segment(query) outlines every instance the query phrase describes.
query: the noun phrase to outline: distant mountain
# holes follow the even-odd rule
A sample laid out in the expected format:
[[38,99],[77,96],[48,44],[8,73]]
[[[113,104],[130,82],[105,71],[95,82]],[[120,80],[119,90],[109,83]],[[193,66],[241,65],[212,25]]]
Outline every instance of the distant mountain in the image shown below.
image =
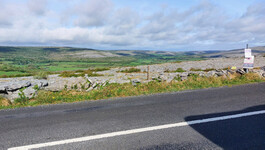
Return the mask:
[[[183,52],[161,51],[156,51],[134,50],[100,50],[85,48],[62,47],[12,47],[0,46],[0,57],[12,57],[35,58],[39,58],[56,59],[54,60],[70,58],[76,59],[83,58],[94,58],[117,57],[145,57],[168,56],[178,56],[182,55],[192,57],[212,58],[227,57],[244,57],[244,49],[225,50],[223,51],[220,50],[216,51],[193,51]],[[265,51],[265,46],[261,46],[259,47],[253,47],[251,48],[254,55],[264,55]]]
[[[207,58],[212,58],[225,57],[229,58],[230,57],[244,57],[244,49],[233,49],[235,50],[221,51],[213,51],[215,52],[208,51],[202,52],[204,53],[203,55]],[[262,54],[262,57],[265,53],[265,46],[261,46],[257,47],[251,47],[249,48],[253,50],[252,51],[253,55],[257,56],[261,56]]]

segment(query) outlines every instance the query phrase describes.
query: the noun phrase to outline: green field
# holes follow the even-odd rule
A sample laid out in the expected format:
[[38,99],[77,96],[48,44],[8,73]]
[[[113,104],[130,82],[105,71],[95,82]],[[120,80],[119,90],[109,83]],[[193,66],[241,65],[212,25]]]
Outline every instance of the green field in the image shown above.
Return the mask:
[[[6,47],[0,46],[0,77],[14,77],[24,75],[33,75],[41,71],[53,73],[54,72],[68,71],[84,69],[103,68],[119,67],[132,66],[144,65],[165,63],[170,62],[176,62],[192,60],[199,60],[204,59],[199,55],[193,55],[189,53],[179,53],[173,52],[170,54],[163,52],[141,51],[108,51],[88,49],[75,48],[65,47]],[[99,57],[99,58],[91,56],[87,58],[83,57],[83,53],[88,54],[99,54],[103,56],[107,54],[115,55],[116,56]]]

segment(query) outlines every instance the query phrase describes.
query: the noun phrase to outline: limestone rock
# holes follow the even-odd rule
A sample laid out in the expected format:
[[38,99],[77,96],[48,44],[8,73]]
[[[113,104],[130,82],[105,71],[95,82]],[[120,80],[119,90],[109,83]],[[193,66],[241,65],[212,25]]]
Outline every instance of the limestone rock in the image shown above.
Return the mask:
[[181,81],[187,80],[188,78],[189,73],[188,72],[184,72],[184,73],[179,74],[179,76],[181,79]]
[[6,90],[8,91],[12,91],[10,92],[18,90],[25,87],[29,87],[31,84],[31,82],[27,81],[21,81],[17,82],[12,82],[6,85]]
[[264,66],[260,68],[262,69],[261,70],[265,71],[265,66]]
[[30,99],[34,97],[33,96],[37,95],[36,94],[36,91],[32,85],[31,87],[27,88],[24,90],[23,91],[26,97]]
[[228,68],[227,73],[234,74],[236,72],[233,70],[229,69]]
[[0,85],[0,93],[6,93],[7,91],[6,90],[6,86],[4,85]]
[[12,102],[14,102],[15,99],[19,98],[19,93],[21,92],[17,90],[17,91],[12,92],[8,92],[8,94],[4,94],[3,97],[4,97],[11,101]]
[[141,81],[137,79],[134,79],[131,81],[133,86],[135,86],[139,83],[141,83]]
[[247,74],[246,73],[243,69],[239,69],[235,71],[237,72],[235,73],[239,73],[241,75]]
[[227,74],[222,70],[216,70],[215,73],[217,76],[223,76]]
[[210,71],[208,72],[207,72],[205,76],[207,77],[211,77],[216,76],[216,71]]
[[46,89],[44,90],[53,91],[60,91],[66,89],[70,90],[71,89],[76,89],[80,90],[82,87],[87,88],[88,88],[88,83],[86,78],[82,77],[74,77],[64,78],[56,76],[52,76],[48,78],[48,86],[44,88]]

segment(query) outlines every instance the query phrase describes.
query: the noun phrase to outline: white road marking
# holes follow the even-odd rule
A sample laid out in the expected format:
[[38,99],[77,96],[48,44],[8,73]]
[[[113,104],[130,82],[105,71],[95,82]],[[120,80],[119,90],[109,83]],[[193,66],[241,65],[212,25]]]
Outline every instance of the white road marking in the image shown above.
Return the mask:
[[175,123],[149,127],[143,128],[134,129],[122,131],[115,132],[103,134],[89,136],[77,138],[63,140],[51,142],[36,144],[23,146],[10,148],[7,150],[27,150],[32,149],[58,145],[74,143],[79,142],[81,142],[93,140],[104,138],[114,137],[117,136],[126,135],[151,131],[164,129],[178,127],[191,125],[203,123],[218,121],[231,119],[244,117],[262,114],[265,114],[265,110],[261,110],[263,111],[258,111],[245,113],[232,115],[217,117],[205,119],[197,120],[192,121]]

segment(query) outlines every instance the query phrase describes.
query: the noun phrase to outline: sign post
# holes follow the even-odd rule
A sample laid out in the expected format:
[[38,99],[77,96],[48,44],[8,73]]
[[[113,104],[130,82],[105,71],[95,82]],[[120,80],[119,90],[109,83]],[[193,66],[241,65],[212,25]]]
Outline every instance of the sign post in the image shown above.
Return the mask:
[[246,72],[248,73],[248,69],[253,69],[254,67],[254,56],[252,56],[252,50],[248,48],[248,44],[245,50],[245,56],[243,68],[245,71]]

